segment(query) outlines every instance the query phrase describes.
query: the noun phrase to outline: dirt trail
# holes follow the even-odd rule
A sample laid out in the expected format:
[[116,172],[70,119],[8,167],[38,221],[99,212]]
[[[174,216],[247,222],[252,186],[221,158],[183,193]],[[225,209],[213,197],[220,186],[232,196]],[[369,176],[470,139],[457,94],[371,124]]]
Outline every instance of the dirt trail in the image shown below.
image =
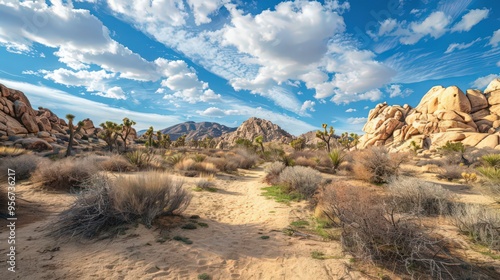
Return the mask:
[[[194,197],[184,216],[200,215],[199,221],[209,225],[205,228],[199,227],[195,230],[173,229],[167,233],[158,228],[146,229],[142,226],[128,229],[125,234],[114,239],[94,242],[59,242],[45,236],[44,227],[53,217],[26,226],[18,231],[18,271],[13,279],[197,279],[199,274],[206,273],[214,279],[360,279],[361,276],[347,270],[348,257],[343,256],[338,243],[309,240],[285,235],[282,231],[293,219],[292,212],[301,205],[288,206],[263,197],[261,188],[266,186],[261,182],[264,174],[262,167],[248,171],[241,171],[242,176],[222,176],[215,181],[218,192],[194,192]],[[189,245],[172,239],[160,244],[158,238],[167,234],[171,238],[177,235],[188,238],[194,242]],[[320,251],[335,259],[318,260],[311,257],[311,251]],[[1,263],[0,268],[4,276],[5,263]],[[4,255],[3,245],[0,253]],[[187,182],[187,188],[193,185]],[[270,236],[263,240],[261,236]]]

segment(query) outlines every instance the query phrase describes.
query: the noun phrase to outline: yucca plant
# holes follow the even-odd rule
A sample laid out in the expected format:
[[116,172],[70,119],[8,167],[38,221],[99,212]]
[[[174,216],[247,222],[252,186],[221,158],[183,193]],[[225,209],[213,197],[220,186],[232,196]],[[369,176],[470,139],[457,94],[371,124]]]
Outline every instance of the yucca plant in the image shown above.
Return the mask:
[[332,149],[330,153],[328,153],[328,156],[332,162],[333,166],[333,171],[335,172],[343,161],[344,161],[346,154],[345,152],[339,149]]
[[140,150],[136,150],[138,151],[129,152],[125,154],[125,156],[131,164],[135,165],[139,168],[143,168],[149,166],[152,162],[154,158],[153,154],[146,151]]
[[500,183],[500,169],[492,167],[478,167],[477,170],[479,172],[485,177],[491,181],[495,183]]
[[481,159],[484,166],[488,167],[492,167],[498,169],[500,169],[500,154],[488,154],[481,157]]

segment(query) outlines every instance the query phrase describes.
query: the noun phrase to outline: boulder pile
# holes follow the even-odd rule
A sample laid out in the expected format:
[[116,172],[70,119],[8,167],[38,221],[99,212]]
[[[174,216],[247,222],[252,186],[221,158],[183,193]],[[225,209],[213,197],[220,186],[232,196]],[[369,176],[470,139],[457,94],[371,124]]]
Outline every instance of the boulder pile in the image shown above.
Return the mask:
[[406,104],[402,106],[397,105],[391,106],[384,102],[378,105],[369,112],[368,120],[363,129],[365,133],[360,139],[359,147],[363,148],[371,146],[385,146],[396,149],[404,149],[410,147],[411,141],[424,148],[433,148],[442,146],[448,142],[461,142],[465,145],[480,148],[486,147],[500,149],[500,79],[495,79],[488,86],[484,92],[476,89],[470,89],[465,92],[455,86],[446,87],[436,86],[430,89],[422,98],[419,104],[414,109]]

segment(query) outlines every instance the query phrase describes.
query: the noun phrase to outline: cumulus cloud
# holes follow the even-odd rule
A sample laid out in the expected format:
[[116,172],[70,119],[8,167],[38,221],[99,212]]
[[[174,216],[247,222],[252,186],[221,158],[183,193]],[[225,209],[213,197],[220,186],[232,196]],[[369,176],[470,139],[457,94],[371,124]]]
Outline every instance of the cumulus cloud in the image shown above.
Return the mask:
[[474,26],[483,20],[487,18],[490,10],[488,9],[475,9],[470,11],[462,17],[461,21],[460,21],[451,28],[452,33],[453,32],[457,32],[470,31],[473,26]]
[[386,87],[386,92],[389,93],[389,97],[391,98],[400,97],[406,97],[412,94],[413,92],[413,90],[409,89],[410,88],[402,89],[402,85],[397,84],[393,84]]
[[241,113],[237,110],[223,110],[219,108],[215,107],[210,107],[202,111],[197,111],[198,114],[202,116],[217,117],[221,117],[231,115],[238,115]]
[[195,19],[195,24],[198,25],[209,23],[211,22],[209,15],[213,13],[219,9],[223,4],[230,0],[187,0],[187,2],[192,11],[193,15]]
[[125,93],[121,87],[116,86],[109,89],[105,92],[100,92],[94,93],[97,95],[108,98],[117,99],[123,99],[123,100],[127,99],[127,97]]
[[308,100],[306,101],[302,104],[300,111],[305,113],[305,112],[309,111],[313,112],[315,111],[314,107],[316,103],[314,101]]
[[478,89],[485,89],[488,85],[493,79],[500,78],[500,74],[491,74],[489,75],[477,78],[474,82],[471,83],[471,86]]
[[350,108],[345,111],[345,112],[349,113],[354,112],[358,111],[357,110],[353,108]]
[[86,87],[87,91],[91,92],[98,91],[106,91],[106,82],[115,77],[115,74],[104,71],[106,70],[92,71],[83,70],[77,71],[73,71],[68,69],[60,68],[52,71],[42,70],[36,73],[44,74],[44,78],[50,80],[54,81],[55,83],[62,84],[68,86],[81,86]]
[[363,93],[357,94],[338,93],[330,100],[337,104],[347,104],[353,102],[365,100],[368,100],[374,102],[379,100],[383,97],[383,93],[379,89],[375,89]]

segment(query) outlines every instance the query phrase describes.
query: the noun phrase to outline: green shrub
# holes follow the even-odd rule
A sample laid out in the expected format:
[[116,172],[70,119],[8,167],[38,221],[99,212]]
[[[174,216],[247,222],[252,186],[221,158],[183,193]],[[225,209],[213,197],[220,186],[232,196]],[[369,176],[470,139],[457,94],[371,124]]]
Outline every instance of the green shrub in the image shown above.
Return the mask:
[[345,156],[346,156],[345,152],[339,149],[332,149],[330,153],[328,153],[328,156],[332,162],[333,166],[333,170],[336,171],[342,162],[344,162]]
[[490,167],[500,169],[500,154],[489,154],[481,157],[481,161],[482,161],[484,166],[486,167]]
[[492,167],[478,167],[477,170],[480,174],[484,176],[485,178],[494,183],[500,183],[500,169],[499,169]]
[[465,152],[465,146],[460,142],[449,142],[449,141],[444,145],[437,149],[445,154],[448,153],[458,152],[463,153]]

